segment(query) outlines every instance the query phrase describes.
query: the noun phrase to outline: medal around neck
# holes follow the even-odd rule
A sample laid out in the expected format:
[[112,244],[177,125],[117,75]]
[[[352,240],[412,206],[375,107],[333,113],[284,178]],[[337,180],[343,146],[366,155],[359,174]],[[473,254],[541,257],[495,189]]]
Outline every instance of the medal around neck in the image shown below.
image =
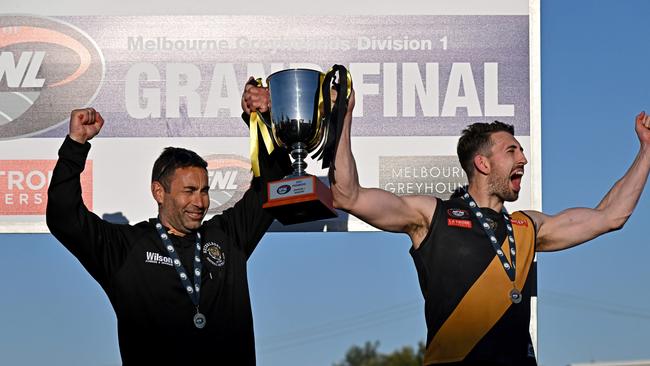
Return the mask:
[[509,292],[510,300],[513,302],[511,303],[517,304],[521,302],[522,300],[522,295],[520,291],[518,289],[514,288]]
[[202,266],[200,255],[202,246],[200,233],[196,232],[195,242],[193,268],[194,278],[194,286],[190,281],[186,270],[182,265],[179,257],[167,233],[163,230],[163,226],[158,219],[155,225],[163,245],[172,259],[176,270],[179,276],[182,285],[185,289],[197,311],[193,318],[193,322],[196,328],[201,329],[206,325],[206,317],[199,312],[200,289]]
[[206,323],[206,318],[202,313],[198,312],[193,317],[194,324],[196,328],[201,329],[205,327]]
[[511,263],[509,263],[500,247],[497,243],[497,239],[495,234],[491,227],[487,222],[480,210],[480,208],[468,192],[466,189],[462,197],[467,203],[489,239],[492,246],[497,256],[501,262],[506,274],[512,283],[514,288],[507,295],[514,305],[522,302],[522,293],[515,287],[516,267],[516,247],[513,229],[512,228],[510,217],[504,206],[501,212],[504,218],[506,225],[509,249],[510,249]]

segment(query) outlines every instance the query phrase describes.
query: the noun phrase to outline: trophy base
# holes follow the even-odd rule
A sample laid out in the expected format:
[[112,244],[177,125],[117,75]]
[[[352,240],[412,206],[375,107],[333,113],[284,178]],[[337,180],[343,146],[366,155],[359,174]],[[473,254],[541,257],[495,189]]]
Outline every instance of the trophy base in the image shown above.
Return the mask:
[[336,211],[333,207],[333,200],[331,190],[315,176],[303,176],[302,177],[290,178],[268,183],[268,200],[262,207],[268,212],[277,220],[284,225],[294,224],[336,217]]

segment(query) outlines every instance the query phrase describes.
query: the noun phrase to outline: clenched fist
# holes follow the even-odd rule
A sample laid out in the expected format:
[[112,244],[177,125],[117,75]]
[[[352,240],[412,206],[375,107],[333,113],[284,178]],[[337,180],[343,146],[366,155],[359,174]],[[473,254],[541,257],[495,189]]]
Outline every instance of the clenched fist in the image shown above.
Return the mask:
[[75,141],[83,144],[97,135],[101,129],[104,123],[104,121],[99,112],[96,111],[92,108],[86,108],[82,109],[76,109],[71,112],[69,131],[69,137]]
[[642,144],[646,144],[650,143],[650,115],[648,115],[644,112],[640,112],[636,118],[636,127],[635,129],[640,140]]

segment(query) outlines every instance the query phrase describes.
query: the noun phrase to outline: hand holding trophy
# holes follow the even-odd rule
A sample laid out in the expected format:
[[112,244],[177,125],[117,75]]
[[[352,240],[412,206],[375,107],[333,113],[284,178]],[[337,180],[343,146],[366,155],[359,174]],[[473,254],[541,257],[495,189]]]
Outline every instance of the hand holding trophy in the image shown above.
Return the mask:
[[[331,70],[324,74],[319,71],[307,69],[288,69],[271,74],[267,79],[270,97],[270,122],[261,113],[251,112],[251,159],[255,170],[255,161],[258,147],[256,122],[258,118],[266,127],[271,129],[273,139],[277,145],[286,148],[294,160],[292,164],[293,172],[281,180],[268,183],[268,201],[262,206],[284,225],[337,217],[330,189],[316,177],[306,173],[307,163],[304,161],[308,154],[317,151],[311,158],[323,160],[323,168],[333,166],[336,147],[340,136],[352,85],[351,78],[346,68],[340,65],[334,65]],[[274,142],[268,141],[268,132],[261,131],[266,148]],[[336,99],[333,103],[330,97],[336,93]],[[331,88],[336,92],[331,94]]]

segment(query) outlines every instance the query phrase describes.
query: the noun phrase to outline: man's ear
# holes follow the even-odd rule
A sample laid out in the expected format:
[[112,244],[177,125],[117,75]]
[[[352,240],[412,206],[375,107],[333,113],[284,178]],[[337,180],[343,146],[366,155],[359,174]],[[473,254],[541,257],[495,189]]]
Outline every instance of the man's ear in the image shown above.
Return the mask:
[[157,181],[153,181],[151,184],[151,189],[152,195],[155,200],[158,204],[159,205],[161,205],[163,201],[165,193],[165,189],[161,183]]
[[486,156],[479,154],[475,155],[475,156],[473,161],[475,170],[481,174],[485,175],[489,174],[491,169],[489,160],[488,160]]

